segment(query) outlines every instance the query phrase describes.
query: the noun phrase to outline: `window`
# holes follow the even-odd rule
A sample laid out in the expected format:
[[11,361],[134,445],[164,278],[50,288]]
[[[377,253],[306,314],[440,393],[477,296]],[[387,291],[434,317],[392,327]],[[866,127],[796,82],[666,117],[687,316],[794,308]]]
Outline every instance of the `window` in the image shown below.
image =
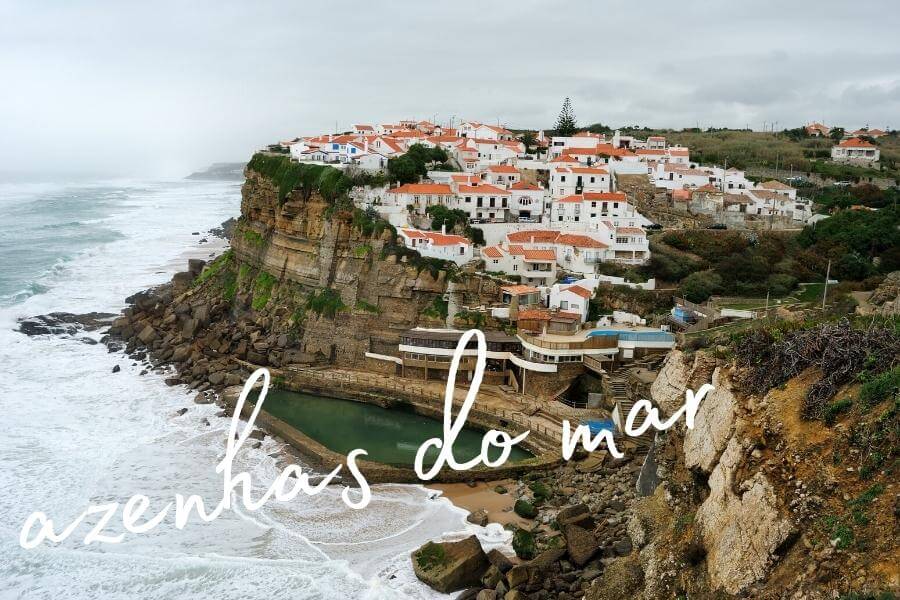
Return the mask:
[[560,305],[559,306],[560,310],[564,310],[568,309],[569,304],[568,301],[562,300],[564,301],[560,301]]
[[465,202],[467,203],[471,203],[471,196],[466,196],[465,198]]
[[514,264],[513,267],[513,271],[517,271],[518,269],[518,264]]
[[567,181],[566,180],[566,178],[564,175],[560,177],[560,181],[563,182]]
[[563,221],[563,216],[561,215],[558,216],[558,221],[561,222]]

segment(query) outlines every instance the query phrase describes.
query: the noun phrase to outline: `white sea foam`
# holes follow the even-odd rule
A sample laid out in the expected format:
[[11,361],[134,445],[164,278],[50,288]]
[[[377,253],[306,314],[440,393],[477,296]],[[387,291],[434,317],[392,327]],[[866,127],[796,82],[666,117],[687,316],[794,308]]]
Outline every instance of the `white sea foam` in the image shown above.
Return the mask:
[[[138,375],[143,368],[122,355],[70,338],[25,336],[13,331],[17,318],[50,312],[119,311],[123,298],[136,291],[168,280],[173,272],[184,268],[187,256],[208,256],[214,244],[200,245],[192,232],[208,230],[238,212],[239,194],[235,184],[182,182],[174,183],[105,183],[74,188],[59,185],[3,186],[0,211],[11,212],[10,204],[64,212],[65,228],[91,227],[98,243],[81,242],[69,249],[58,239],[44,266],[24,281],[38,291],[0,309],[0,361],[6,372],[0,391],[0,411],[7,419],[7,432],[0,445],[0,579],[0,598],[270,598],[277,593],[293,598],[443,598],[414,580],[408,552],[428,539],[478,532],[487,546],[508,543],[509,534],[499,528],[478,528],[465,523],[464,512],[420,486],[374,486],[372,503],[363,511],[351,511],[337,497],[339,487],[315,497],[302,496],[287,504],[271,502],[255,513],[233,511],[208,524],[193,519],[183,531],[167,525],[143,536],[127,536],[121,544],[85,546],[72,542],[26,551],[18,547],[18,531],[28,514],[39,509],[59,523],[71,521],[87,504],[124,500],[136,492],[147,495],[157,510],[177,493],[200,495],[213,501],[221,496],[221,479],[213,470],[223,453],[228,421],[212,405],[194,405],[186,388],[165,386],[159,374]],[[243,449],[234,465],[267,487],[279,470],[272,456],[279,443],[268,438],[260,449]],[[30,230],[5,223],[2,234],[27,245]],[[65,202],[91,202],[95,193],[103,209],[77,210]],[[27,214],[26,222],[40,227],[41,215]],[[176,409],[189,407],[184,416],[175,416]],[[92,521],[79,529],[82,538]],[[117,363],[123,371],[110,373]]]

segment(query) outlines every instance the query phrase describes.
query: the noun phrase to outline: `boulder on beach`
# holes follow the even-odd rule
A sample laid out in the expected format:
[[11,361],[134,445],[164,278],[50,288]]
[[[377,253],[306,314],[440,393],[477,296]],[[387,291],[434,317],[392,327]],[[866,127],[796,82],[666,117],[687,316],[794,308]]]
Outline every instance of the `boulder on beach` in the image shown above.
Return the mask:
[[462,540],[454,542],[428,542],[412,553],[411,557],[415,574],[424,583],[439,592],[448,593],[471,587],[480,587],[482,578],[490,566],[487,556],[484,552],[476,536],[472,535]]
[[480,509],[470,513],[467,517],[467,522],[482,526],[486,526],[488,523],[488,512],[484,509]]

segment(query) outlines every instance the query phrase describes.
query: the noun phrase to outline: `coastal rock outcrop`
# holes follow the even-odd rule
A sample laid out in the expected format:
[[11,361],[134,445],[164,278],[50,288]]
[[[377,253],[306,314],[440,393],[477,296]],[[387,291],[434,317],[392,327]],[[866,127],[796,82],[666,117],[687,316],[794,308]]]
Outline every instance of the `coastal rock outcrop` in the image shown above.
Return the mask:
[[763,473],[758,472],[743,482],[737,481],[741,461],[745,452],[737,437],[732,437],[725,451],[709,478],[710,495],[697,510],[696,520],[699,525],[712,585],[733,594],[741,592],[750,584],[762,578],[765,574],[775,551],[791,532],[791,522],[780,514],[776,495],[772,485]]
[[412,553],[412,562],[415,574],[422,581],[439,592],[448,593],[471,587],[480,586],[482,578],[491,565],[479,542],[474,535],[459,541],[451,542],[428,542]]

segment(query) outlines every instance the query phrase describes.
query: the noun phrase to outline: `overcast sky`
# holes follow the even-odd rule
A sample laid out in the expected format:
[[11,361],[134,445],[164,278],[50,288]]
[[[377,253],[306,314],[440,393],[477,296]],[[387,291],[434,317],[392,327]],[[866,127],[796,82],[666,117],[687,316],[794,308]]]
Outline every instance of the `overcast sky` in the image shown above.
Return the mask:
[[517,127],[552,127],[564,96],[571,96],[578,123],[637,124],[661,127],[724,126],[762,128],[765,122],[793,128],[814,119],[847,126],[900,127],[900,4],[896,0],[874,1],[681,2],[663,1],[406,1],[214,0],[166,1],[0,0],[0,171],[156,176],[178,176],[214,161],[245,160],[258,146],[280,139],[349,127],[353,123],[391,122],[404,118],[470,118]]

